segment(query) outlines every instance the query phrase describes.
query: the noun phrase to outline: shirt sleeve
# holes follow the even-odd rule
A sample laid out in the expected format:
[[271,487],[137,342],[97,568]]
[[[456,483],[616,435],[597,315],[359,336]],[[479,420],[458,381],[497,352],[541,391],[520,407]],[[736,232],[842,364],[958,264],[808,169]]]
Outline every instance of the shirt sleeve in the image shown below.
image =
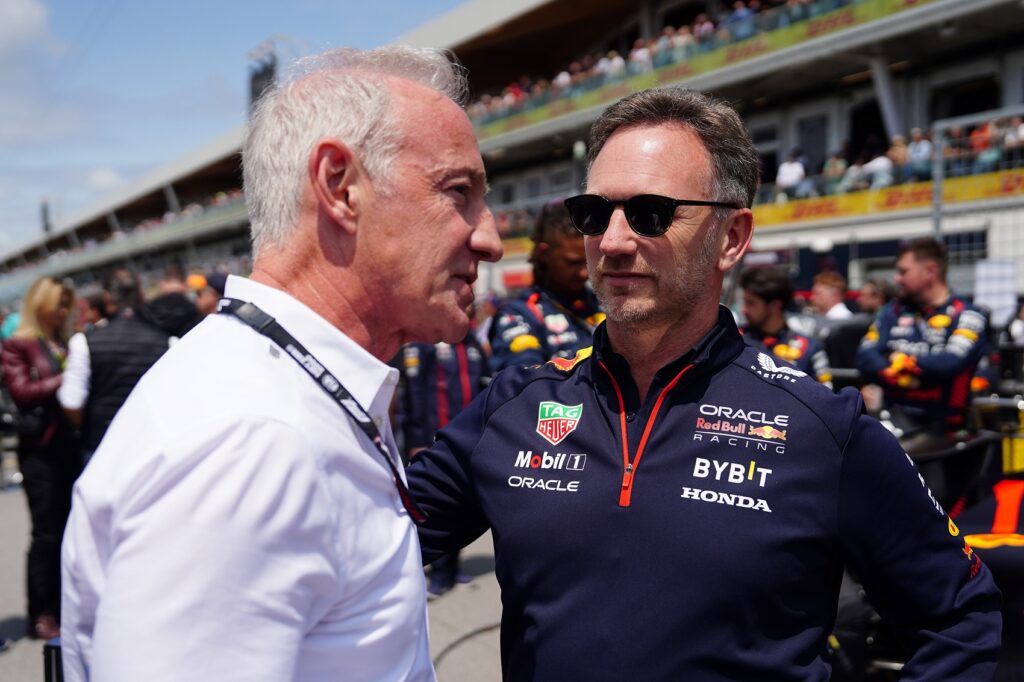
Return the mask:
[[466,546],[489,528],[474,489],[470,467],[470,457],[484,430],[484,412],[490,388],[478,397],[447,426],[439,432],[433,446],[414,457],[406,471],[411,494],[417,503],[430,518],[418,528],[424,564],[428,564],[443,555]]
[[893,320],[889,307],[885,307],[879,314],[869,328],[862,340],[855,356],[855,364],[869,382],[875,381],[883,370],[889,366],[888,351],[888,343],[890,327]]
[[915,357],[923,379],[939,379],[950,378],[977,365],[985,349],[985,337],[987,322],[985,314],[975,310],[964,310],[956,317],[956,325],[942,349],[935,348],[935,352]]
[[[62,637],[67,682],[102,681],[264,681],[293,679],[303,637],[338,597],[338,585],[343,582],[339,558],[326,548],[339,548],[336,511],[322,483],[315,450],[299,430],[277,422],[234,422],[220,429],[184,436],[127,482],[116,506],[107,504],[95,484],[85,497],[80,479],[63,545]],[[106,448],[128,446],[116,437],[103,442]]]
[[549,358],[546,353],[544,337],[545,331],[542,325],[528,317],[528,313],[518,310],[513,304],[505,304],[496,313],[491,328],[491,368],[494,373],[511,366],[527,366],[545,363]]
[[84,334],[78,332],[69,340],[67,356],[63,382],[57,393],[58,400],[65,409],[82,409],[86,402],[90,391],[91,369],[90,353],[87,340]]
[[907,681],[942,680],[948,682],[989,680],[994,674],[1001,641],[1000,595],[991,575],[929,491],[912,461],[880,424],[866,416],[860,416],[845,451],[839,499],[839,536],[849,568],[862,582],[871,603],[886,620],[900,624],[912,633],[907,642],[911,653],[899,679]]

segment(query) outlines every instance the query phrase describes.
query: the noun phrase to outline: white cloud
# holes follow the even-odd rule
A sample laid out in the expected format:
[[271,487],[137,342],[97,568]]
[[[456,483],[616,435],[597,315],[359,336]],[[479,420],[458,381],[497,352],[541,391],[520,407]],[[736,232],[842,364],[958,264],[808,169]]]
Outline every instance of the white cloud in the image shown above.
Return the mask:
[[49,17],[49,9],[38,0],[3,0],[0,4],[0,54],[16,51],[25,47],[35,45],[42,41],[48,42],[51,38],[48,25]]
[[110,167],[98,167],[89,171],[85,179],[88,188],[96,192],[105,192],[123,183],[124,179],[116,170]]

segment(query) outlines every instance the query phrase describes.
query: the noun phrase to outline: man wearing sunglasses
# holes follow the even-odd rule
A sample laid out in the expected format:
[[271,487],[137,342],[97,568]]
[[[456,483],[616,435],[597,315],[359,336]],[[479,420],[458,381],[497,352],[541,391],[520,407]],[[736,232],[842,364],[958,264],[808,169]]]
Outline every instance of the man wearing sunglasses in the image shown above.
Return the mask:
[[413,461],[408,472],[413,496],[430,516],[419,532],[426,560],[469,542],[490,528],[495,542],[496,575],[502,589],[502,664],[505,680],[828,680],[831,660],[828,642],[844,565],[857,574],[882,612],[912,632],[906,680],[991,680],[1000,643],[999,595],[989,573],[924,487],[913,464],[881,425],[864,416],[857,392],[833,393],[804,373],[744,343],[729,310],[719,305],[723,279],[749,246],[759,160],[735,110],[696,92],[670,87],[636,93],[607,108],[591,129],[586,193],[566,201],[574,223],[584,234],[590,277],[608,320],[595,331],[593,348],[540,367],[506,370]]

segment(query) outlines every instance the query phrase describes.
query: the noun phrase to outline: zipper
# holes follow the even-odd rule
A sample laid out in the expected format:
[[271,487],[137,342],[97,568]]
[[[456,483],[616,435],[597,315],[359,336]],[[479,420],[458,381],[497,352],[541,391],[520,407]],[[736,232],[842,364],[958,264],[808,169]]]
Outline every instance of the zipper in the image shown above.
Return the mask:
[[686,366],[662,389],[655,403],[650,416],[645,425],[643,434],[635,455],[631,460],[629,455],[624,398],[618,383],[612,373],[603,362],[599,361],[600,366],[608,376],[614,388],[619,404],[620,430],[623,458],[623,473],[619,497],[619,507],[629,507],[631,503],[631,495],[636,472],[650,435],[665,398],[667,394],[693,366],[692,364]]

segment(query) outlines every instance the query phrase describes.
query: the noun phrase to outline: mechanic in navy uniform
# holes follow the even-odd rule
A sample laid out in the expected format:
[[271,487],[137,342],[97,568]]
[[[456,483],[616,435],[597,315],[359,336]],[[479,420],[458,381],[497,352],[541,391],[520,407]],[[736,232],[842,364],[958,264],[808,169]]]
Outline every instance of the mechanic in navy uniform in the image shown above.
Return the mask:
[[553,357],[571,358],[577,350],[590,345],[594,328],[603,318],[593,294],[587,287],[587,266],[582,237],[573,226],[564,203],[558,200],[547,203],[540,212],[532,234],[533,248],[530,258],[533,267],[534,285],[519,297],[508,300],[498,307],[489,331],[492,370],[496,372],[509,366],[542,364]]
[[425,561],[467,544],[490,528],[495,544],[496,576],[502,591],[501,657],[504,680],[825,681],[831,676],[828,644],[844,565],[855,571],[883,615],[911,630],[904,679],[975,682],[992,679],[1000,643],[999,594],[986,567],[955,532],[893,436],[863,412],[860,395],[851,389],[835,394],[804,373],[743,342],[729,310],[718,305],[724,277],[749,247],[760,159],[737,113],[726,104],[682,88],[659,88],[632,94],[608,108],[591,128],[586,194],[567,200],[574,224],[583,232],[590,277],[608,320],[596,330],[592,347],[541,366],[508,368],[413,461],[407,471],[413,496],[430,516],[419,532]]
[[[463,340],[454,344],[440,342],[435,344],[419,343],[406,344],[402,349],[399,366],[402,376],[400,399],[397,406],[397,422],[401,427],[407,460],[411,460],[415,455],[433,443],[435,433],[450,422],[490,381],[490,371],[487,358],[472,329]],[[427,590],[428,597],[437,597],[451,590],[459,579],[468,583],[468,578],[459,574],[459,551],[455,550],[440,557],[431,564]]]
[[[986,349],[987,318],[983,312],[951,291],[947,283],[948,255],[945,246],[930,236],[907,241],[898,252],[895,281],[900,295],[883,308],[863,339],[856,358],[857,366],[867,379],[882,386],[884,406],[897,417],[898,424],[905,433],[900,442],[912,457],[926,457],[929,453],[953,447],[967,423],[966,414],[971,394],[971,380]],[[941,498],[947,497],[945,490],[956,482],[949,481],[941,461],[921,465],[926,478]]]
[[790,308],[793,298],[793,287],[787,273],[775,268],[757,268],[744,271],[740,281],[742,292],[742,313],[748,324],[740,330],[746,342],[792,364],[798,369],[814,377],[821,383],[832,389],[832,373],[825,350],[818,341],[792,330],[787,326],[785,311]]

